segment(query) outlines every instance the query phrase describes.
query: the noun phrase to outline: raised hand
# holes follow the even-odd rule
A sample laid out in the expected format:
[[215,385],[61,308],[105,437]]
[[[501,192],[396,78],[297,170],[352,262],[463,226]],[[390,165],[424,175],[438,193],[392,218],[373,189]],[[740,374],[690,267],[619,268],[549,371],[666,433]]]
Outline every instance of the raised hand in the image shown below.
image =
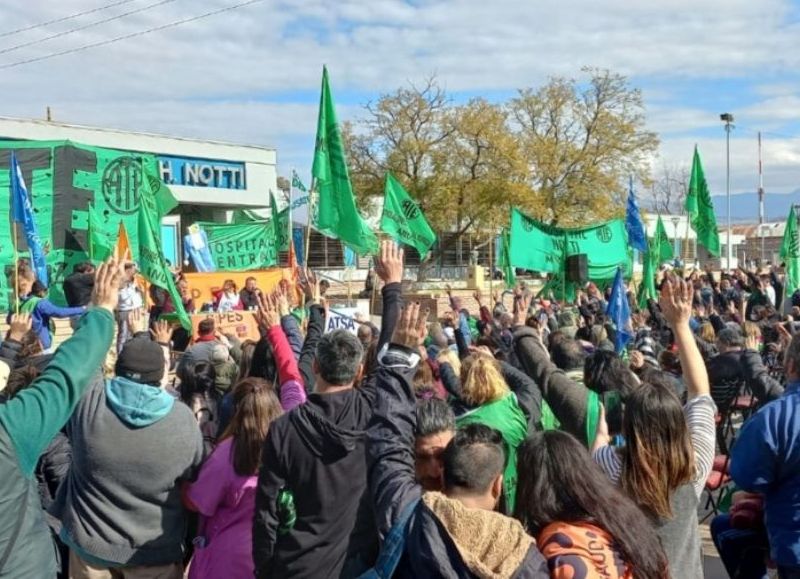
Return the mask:
[[20,342],[32,327],[32,320],[29,313],[18,313],[11,316],[10,327],[8,334],[8,339]]
[[531,299],[530,295],[527,297],[520,292],[519,296],[515,296],[514,309],[514,325],[519,326],[523,326],[526,322]]
[[313,303],[319,300],[319,289],[316,277],[312,271],[308,268],[305,269],[305,275],[301,277],[300,284],[305,296],[306,301]]
[[280,288],[273,293],[273,294],[277,307],[281,317],[285,316],[290,314],[290,309],[289,302],[287,294],[283,290],[283,288]]
[[426,325],[429,313],[428,309],[423,310],[420,314],[420,307],[418,302],[407,305],[402,311],[400,318],[395,328],[391,341],[394,344],[407,347],[415,350],[422,345],[427,335],[427,327]]
[[630,354],[630,368],[634,370],[641,369],[645,363],[643,354],[637,350],[633,350]]
[[105,309],[113,314],[118,304],[119,288],[124,274],[122,262],[117,262],[113,257],[99,265],[95,273],[95,282],[92,297],[92,303],[96,307]]
[[170,323],[165,320],[158,320],[150,331],[153,338],[156,342],[163,344],[169,344],[171,340],[173,331]]
[[473,292],[473,297],[477,303],[479,307],[482,306],[482,296],[480,291],[478,290],[477,290]]
[[381,242],[380,252],[375,261],[375,268],[378,275],[385,284],[398,283],[402,282],[404,258],[404,250],[392,241],[385,240]]
[[128,314],[128,321],[132,334],[137,334],[147,330],[147,318],[142,307],[132,310]]
[[691,316],[692,308],[692,298],[693,292],[691,286],[681,279],[675,276],[672,276],[663,283],[659,303],[659,304],[666,320],[674,330],[676,326],[687,324]]
[[264,296],[262,292],[258,297],[260,307],[257,313],[257,319],[262,328],[267,330],[280,324],[280,316],[274,296]]

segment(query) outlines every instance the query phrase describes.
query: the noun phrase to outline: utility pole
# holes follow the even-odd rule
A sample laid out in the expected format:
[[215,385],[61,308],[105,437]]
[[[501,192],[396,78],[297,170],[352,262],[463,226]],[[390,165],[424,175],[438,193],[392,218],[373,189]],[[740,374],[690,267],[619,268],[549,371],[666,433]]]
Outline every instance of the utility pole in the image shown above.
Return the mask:
[[725,123],[726,139],[726,185],[727,207],[727,268],[732,269],[732,231],[731,208],[730,179],[730,134],[733,127],[734,116],[730,113],[722,113],[719,118]]

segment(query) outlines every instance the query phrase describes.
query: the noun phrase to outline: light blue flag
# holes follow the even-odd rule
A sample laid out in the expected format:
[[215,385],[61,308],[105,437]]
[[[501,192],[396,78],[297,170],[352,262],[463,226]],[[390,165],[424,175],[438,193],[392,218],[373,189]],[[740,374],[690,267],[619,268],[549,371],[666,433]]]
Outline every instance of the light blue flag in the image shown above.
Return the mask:
[[632,177],[630,181],[625,223],[628,236],[628,240],[631,247],[641,252],[647,252],[647,239],[645,229],[641,217],[633,188]]
[[45,256],[34,218],[33,210],[23,176],[14,151],[12,151],[10,165],[10,186],[11,212],[13,221],[22,224],[25,232],[27,244],[30,250],[31,260],[37,279],[46,286],[48,285],[48,276]]
[[631,332],[631,318],[630,307],[624,282],[622,268],[618,268],[614,281],[611,295],[606,312],[615,325],[615,349],[617,353],[621,352],[627,343],[633,336]]
[[344,256],[344,263],[345,267],[356,267],[357,263],[357,255],[355,251],[345,244],[343,244]]

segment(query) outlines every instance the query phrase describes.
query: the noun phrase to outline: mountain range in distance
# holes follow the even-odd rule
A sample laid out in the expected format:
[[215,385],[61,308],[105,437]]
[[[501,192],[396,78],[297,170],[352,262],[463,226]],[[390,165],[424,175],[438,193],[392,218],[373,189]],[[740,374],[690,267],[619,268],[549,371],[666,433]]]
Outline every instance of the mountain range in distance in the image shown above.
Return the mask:
[[[793,204],[800,204],[800,188],[789,194],[765,193],[765,222],[776,222],[785,221]],[[758,192],[731,194],[731,221],[738,223],[758,223]],[[727,204],[725,195],[712,195],[713,202],[718,225],[724,225],[727,220]],[[642,199],[641,204],[644,209],[650,209],[647,199]]]

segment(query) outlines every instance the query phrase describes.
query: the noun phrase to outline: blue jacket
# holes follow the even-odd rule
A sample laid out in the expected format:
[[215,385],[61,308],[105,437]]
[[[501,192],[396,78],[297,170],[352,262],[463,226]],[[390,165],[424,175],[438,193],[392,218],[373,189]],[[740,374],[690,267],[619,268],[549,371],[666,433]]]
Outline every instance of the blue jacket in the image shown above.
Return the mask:
[[769,537],[772,559],[782,566],[800,566],[800,381],[787,385],[783,397],[766,405],[745,423],[732,450],[730,472],[737,485],[746,491],[763,493],[765,500],[765,522]]
[[[43,349],[48,350],[52,344],[52,340],[49,327],[51,318],[63,318],[79,316],[86,312],[86,307],[58,307],[47,299],[40,299],[36,304],[31,314],[32,322],[32,329],[38,336]],[[31,299],[31,295],[20,300],[21,305]],[[10,322],[11,312],[8,317]]]

